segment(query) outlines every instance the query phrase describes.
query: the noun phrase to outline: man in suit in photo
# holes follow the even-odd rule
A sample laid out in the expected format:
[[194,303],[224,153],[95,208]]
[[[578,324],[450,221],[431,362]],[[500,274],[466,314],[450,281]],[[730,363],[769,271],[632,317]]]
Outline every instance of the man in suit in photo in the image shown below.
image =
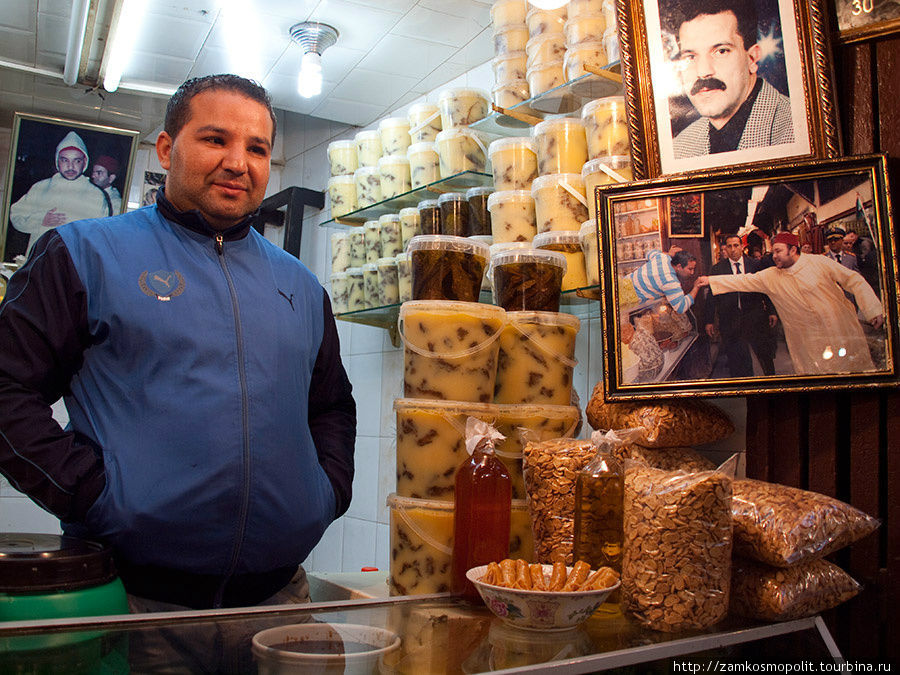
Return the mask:
[[828,230],[825,235],[826,243],[826,248],[825,255],[839,263],[848,269],[858,272],[860,272],[856,255],[851,251],[846,251],[843,244],[846,233],[843,228],[835,227]]
[[[703,320],[705,331],[711,339],[716,335],[715,319],[718,319],[718,332],[721,336],[722,351],[726,354],[728,371],[731,377],[752,377],[754,373],[750,349],[755,353],[764,375],[775,375],[774,360],[776,348],[773,330],[778,320],[774,307],[764,294],[756,293],[735,292],[707,296]],[[757,261],[743,254],[743,245],[739,235],[726,235],[722,242],[723,258],[711,268],[710,275],[751,274],[759,270]]]

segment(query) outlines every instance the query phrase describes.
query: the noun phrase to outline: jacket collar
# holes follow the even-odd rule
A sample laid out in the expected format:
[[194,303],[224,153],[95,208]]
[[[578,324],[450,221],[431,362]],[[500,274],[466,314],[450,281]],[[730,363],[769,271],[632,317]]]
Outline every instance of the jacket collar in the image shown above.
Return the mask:
[[248,215],[238,223],[225,230],[219,231],[212,227],[199,210],[180,211],[167,199],[164,193],[164,186],[157,191],[157,206],[161,214],[167,219],[195,232],[212,238],[222,233],[224,240],[231,241],[244,238],[258,217],[259,209]]

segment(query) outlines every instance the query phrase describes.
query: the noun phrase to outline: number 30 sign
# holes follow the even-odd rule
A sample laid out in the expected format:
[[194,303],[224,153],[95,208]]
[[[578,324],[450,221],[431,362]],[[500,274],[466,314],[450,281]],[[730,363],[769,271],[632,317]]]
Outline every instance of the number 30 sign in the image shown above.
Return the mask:
[[836,11],[841,42],[855,42],[886,35],[900,31],[900,0],[835,0]]

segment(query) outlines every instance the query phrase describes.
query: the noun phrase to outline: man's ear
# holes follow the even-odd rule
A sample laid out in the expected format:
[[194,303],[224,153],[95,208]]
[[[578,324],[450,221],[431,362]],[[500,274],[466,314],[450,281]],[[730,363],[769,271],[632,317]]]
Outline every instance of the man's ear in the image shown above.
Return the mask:
[[158,159],[162,168],[168,171],[170,168],[171,160],[170,160],[173,143],[173,139],[165,131],[161,131],[156,141],[156,150]]
[[117,174],[109,174],[109,178],[110,184],[114,183],[117,177]]
[[761,48],[758,43],[756,43],[750,47],[747,51],[750,62],[749,65],[749,72],[752,74],[757,74],[759,66],[758,63],[761,56]]

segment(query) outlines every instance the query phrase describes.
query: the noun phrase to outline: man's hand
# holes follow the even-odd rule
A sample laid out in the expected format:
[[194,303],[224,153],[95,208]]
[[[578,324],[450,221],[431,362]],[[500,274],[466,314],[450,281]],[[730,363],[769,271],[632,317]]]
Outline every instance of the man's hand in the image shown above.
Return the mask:
[[677,253],[683,250],[682,248],[676,245],[672,245],[668,251],[668,255],[671,257],[675,255]]
[[869,321],[870,325],[876,330],[880,329],[883,325],[884,321],[884,315],[878,315]]
[[715,335],[715,329],[714,324],[710,323],[705,325],[705,331],[707,335],[712,339]]
[[694,286],[695,290],[709,286],[709,280],[708,276],[699,276],[695,282]]
[[44,217],[42,223],[43,227],[52,228],[65,224],[67,221],[65,213],[57,212],[55,207],[47,212]]
[[775,314],[769,314],[768,319],[769,327],[774,329],[778,322],[778,316]]

